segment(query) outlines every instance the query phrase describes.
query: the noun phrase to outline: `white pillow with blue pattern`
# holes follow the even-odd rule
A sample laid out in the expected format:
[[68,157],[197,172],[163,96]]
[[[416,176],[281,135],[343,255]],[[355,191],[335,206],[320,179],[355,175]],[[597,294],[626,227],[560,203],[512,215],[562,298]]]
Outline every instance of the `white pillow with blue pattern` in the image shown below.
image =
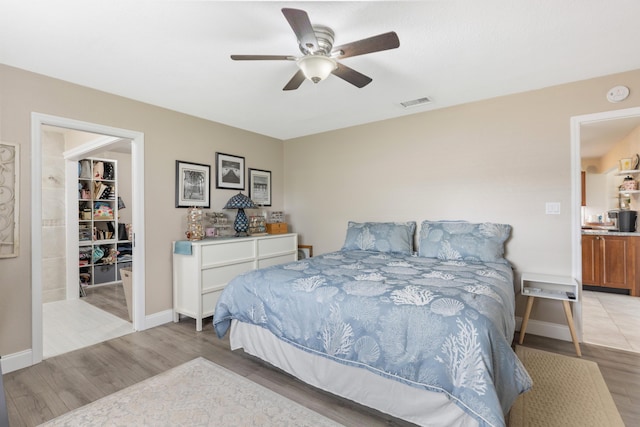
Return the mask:
[[361,223],[349,221],[345,242],[342,250],[365,250],[383,252],[388,252],[413,254],[413,242],[416,225],[416,221],[404,222],[369,222]]
[[511,226],[506,224],[487,223],[472,223],[465,221],[427,221],[422,221],[420,233],[418,253],[419,257],[435,258],[447,260],[494,262],[504,262],[504,243],[510,237]]

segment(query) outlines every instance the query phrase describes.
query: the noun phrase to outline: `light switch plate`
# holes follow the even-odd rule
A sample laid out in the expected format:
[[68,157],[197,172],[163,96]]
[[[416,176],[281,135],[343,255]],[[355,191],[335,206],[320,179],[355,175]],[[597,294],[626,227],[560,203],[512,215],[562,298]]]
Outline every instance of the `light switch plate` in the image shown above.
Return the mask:
[[559,202],[547,202],[545,208],[545,213],[548,214],[558,215],[561,211],[561,207]]

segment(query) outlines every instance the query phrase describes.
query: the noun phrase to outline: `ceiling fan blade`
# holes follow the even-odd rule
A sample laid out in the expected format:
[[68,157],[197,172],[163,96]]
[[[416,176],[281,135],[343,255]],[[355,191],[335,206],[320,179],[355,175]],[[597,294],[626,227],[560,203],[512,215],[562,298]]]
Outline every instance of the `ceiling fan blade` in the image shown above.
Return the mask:
[[231,55],[231,60],[291,60],[295,61],[296,57],[288,55]]
[[297,38],[300,45],[306,47],[312,54],[318,49],[318,41],[307,13],[303,10],[287,8],[283,8],[282,12],[289,23]]
[[398,48],[400,44],[398,36],[395,32],[389,32],[339,46],[332,48],[332,54],[336,54],[337,58],[340,59],[370,53],[397,48]]
[[306,78],[302,70],[298,70],[298,71],[285,86],[283,89],[285,91],[298,89],[302,83]]
[[372,80],[371,78],[353,69],[342,64],[338,63],[336,68],[331,73],[354,85],[359,88],[363,87],[370,83]]

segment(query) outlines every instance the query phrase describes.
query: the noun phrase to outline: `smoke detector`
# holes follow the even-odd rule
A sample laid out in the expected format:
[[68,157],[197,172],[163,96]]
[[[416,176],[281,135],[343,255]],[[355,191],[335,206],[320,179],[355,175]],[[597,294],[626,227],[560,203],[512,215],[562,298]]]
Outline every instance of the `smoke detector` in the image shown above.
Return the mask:
[[607,92],[607,100],[612,103],[616,103],[620,102],[624,100],[628,97],[630,92],[628,87],[620,85],[621,86],[616,86],[611,89]]

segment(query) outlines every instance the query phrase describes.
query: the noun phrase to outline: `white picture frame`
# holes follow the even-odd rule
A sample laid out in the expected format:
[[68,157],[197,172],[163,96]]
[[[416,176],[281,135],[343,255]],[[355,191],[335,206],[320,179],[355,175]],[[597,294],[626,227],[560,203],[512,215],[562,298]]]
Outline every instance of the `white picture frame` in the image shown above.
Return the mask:
[[0,142],[0,249],[0,258],[13,258],[19,256],[19,190],[20,186],[19,177],[19,169],[20,161],[19,156],[20,146],[16,144],[4,142]]

